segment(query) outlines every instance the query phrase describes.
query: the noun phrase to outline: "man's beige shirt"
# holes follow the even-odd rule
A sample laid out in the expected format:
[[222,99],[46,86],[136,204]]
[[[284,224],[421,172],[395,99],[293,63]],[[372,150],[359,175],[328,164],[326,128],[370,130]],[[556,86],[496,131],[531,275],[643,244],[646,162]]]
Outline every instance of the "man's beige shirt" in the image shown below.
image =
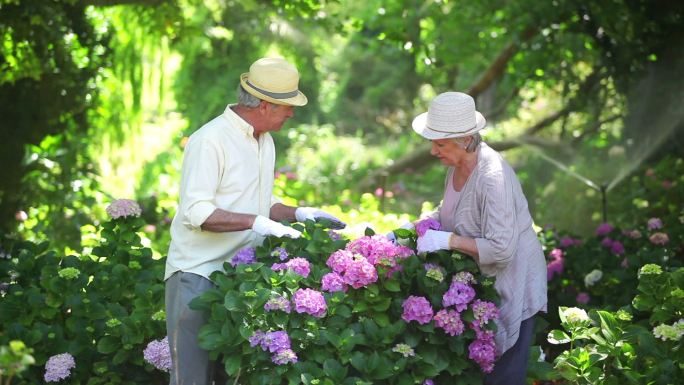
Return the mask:
[[212,272],[223,269],[223,263],[228,261],[239,250],[260,244],[263,238],[251,230],[228,232],[215,232],[203,231],[200,227],[217,208],[232,212],[269,216],[271,206],[279,201],[272,196],[274,180],[275,150],[272,138],[269,133],[263,133],[257,141],[253,135],[253,127],[233,112],[229,104],[224,113],[206,124],[190,136],[185,148],[181,179],[179,205],[171,226],[171,241],[166,263],[165,280],[177,271],[189,272],[208,278]]

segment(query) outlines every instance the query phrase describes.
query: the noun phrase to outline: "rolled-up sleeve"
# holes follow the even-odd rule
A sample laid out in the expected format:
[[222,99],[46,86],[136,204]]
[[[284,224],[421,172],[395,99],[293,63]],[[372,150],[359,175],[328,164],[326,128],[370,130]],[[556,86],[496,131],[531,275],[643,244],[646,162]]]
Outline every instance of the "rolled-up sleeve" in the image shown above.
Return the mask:
[[180,196],[181,195],[180,209],[183,224],[195,230],[201,230],[201,226],[206,220],[217,208],[215,203],[216,192],[220,181],[221,171],[224,167],[225,161],[223,153],[211,142],[203,139],[196,142],[190,141],[185,150]]
[[518,229],[512,184],[504,170],[499,170],[486,174],[483,179],[481,204],[480,208],[482,213],[482,237],[475,239],[479,255],[480,265],[493,265],[497,268],[504,268],[512,259],[516,252],[518,233]]

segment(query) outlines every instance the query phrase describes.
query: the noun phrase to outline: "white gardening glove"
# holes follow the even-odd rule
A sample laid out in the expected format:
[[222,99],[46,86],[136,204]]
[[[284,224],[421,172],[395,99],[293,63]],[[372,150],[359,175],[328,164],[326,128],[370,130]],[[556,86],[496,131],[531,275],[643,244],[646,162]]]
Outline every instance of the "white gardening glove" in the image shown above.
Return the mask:
[[332,229],[341,229],[346,227],[346,223],[343,222],[337,218],[330,214],[322,210],[316,208],[310,207],[298,207],[295,212],[295,216],[297,221],[301,222],[305,222],[307,220],[311,220],[316,221],[323,218],[332,221]]
[[449,250],[449,240],[453,233],[449,232],[433,230],[429,229],[423,236],[418,238],[417,243],[417,249],[418,253],[422,253],[431,252],[439,250]]
[[[396,243],[397,239],[395,233],[394,235],[394,231],[391,231],[385,235],[386,238],[394,243]],[[398,228],[402,229],[411,230],[415,228],[415,226],[412,222],[408,222],[403,224],[403,225]]]
[[252,230],[261,235],[264,236],[272,235],[278,237],[282,237],[284,236],[292,238],[298,238],[301,236],[301,232],[294,229],[290,227],[285,226],[279,223],[258,214],[255,219],[252,228]]

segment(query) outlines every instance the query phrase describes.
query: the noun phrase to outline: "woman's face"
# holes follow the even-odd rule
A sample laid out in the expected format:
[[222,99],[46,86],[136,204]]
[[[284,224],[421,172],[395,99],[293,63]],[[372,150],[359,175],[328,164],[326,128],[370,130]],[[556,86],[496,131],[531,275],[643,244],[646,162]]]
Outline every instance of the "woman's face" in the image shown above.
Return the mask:
[[432,141],[432,145],[430,153],[434,156],[438,158],[444,165],[455,166],[457,162],[466,152],[462,146],[458,144],[452,139],[437,139]]

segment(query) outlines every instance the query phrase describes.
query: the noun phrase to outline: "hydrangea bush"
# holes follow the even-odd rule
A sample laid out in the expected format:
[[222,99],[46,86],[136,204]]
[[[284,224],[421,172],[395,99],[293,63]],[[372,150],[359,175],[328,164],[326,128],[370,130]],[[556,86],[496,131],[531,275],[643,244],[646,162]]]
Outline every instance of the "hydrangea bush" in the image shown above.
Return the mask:
[[268,384],[286,382],[293,384],[404,384],[425,383],[474,384],[481,383],[482,374],[491,370],[494,357],[493,339],[498,299],[491,278],[481,275],[475,263],[468,257],[444,251],[417,256],[414,251],[416,233],[408,230],[397,230],[401,245],[397,245],[368,229],[366,236],[350,241],[326,230],[325,226],[308,221],[305,225],[293,225],[305,234],[299,239],[268,237],[263,245],[253,250],[254,259],[242,255],[252,255],[252,250],[241,253],[224,266],[226,272],[212,275],[217,288],[195,299],[190,306],[208,313],[210,320],[200,333],[200,344],[222,360],[229,377],[242,384]]
[[[568,342],[569,347],[554,359],[555,368],[562,377],[576,384],[671,384],[678,379],[684,378],[684,347],[682,343],[684,332],[684,267],[669,272],[654,264],[648,264],[638,270],[638,294],[632,302],[633,307],[616,311],[594,310],[587,311],[574,307],[558,307],[562,328],[553,330],[548,334],[549,342],[565,347]],[[634,317],[640,312],[649,315],[647,319]]]

